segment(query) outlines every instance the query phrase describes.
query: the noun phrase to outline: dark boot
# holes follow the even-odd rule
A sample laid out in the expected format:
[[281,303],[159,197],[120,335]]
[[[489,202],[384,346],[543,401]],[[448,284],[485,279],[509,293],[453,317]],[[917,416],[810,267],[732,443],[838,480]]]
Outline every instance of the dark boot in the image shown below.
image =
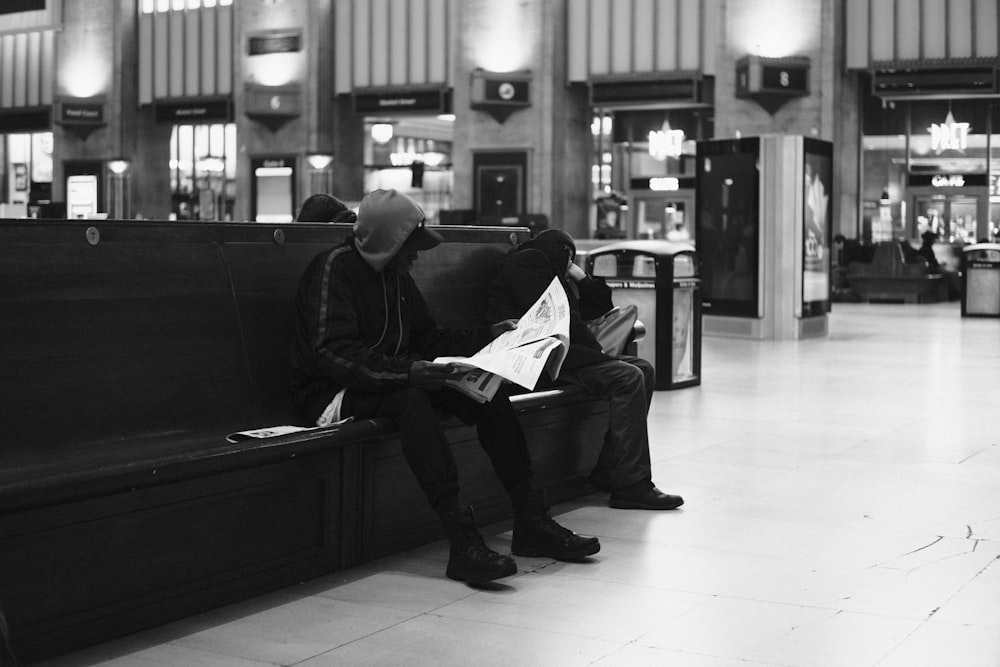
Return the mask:
[[472,508],[456,504],[438,512],[450,542],[450,554],[446,574],[449,578],[475,585],[515,574],[517,570],[515,560],[489,549],[475,525]]
[[514,523],[512,545],[512,553],[517,556],[534,557],[544,557],[566,561],[575,561],[594,554],[601,550],[598,537],[579,535],[559,525],[549,514],[546,506],[537,493],[529,493],[522,496],[512,498],[514,510]]

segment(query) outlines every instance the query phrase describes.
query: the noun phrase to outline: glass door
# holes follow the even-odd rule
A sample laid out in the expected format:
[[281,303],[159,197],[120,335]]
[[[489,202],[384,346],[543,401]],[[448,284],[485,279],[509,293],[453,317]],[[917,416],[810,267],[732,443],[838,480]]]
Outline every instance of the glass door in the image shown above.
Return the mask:
[[664,239],[694,244],[693,225],[694,192],[646,193],[633,191],[632,195],[635,209],[634,219],[635,228],[633,238],[644,239]]
[[913,197],[914,209],[914,225],[911,231],[911,236],[918,239],[925,231],[931,231],[939,235],[941,242],[975,242],[978,222],[979,197],[974,195],[958,194],[952,195],[934,194],[932,195],[917,195]]

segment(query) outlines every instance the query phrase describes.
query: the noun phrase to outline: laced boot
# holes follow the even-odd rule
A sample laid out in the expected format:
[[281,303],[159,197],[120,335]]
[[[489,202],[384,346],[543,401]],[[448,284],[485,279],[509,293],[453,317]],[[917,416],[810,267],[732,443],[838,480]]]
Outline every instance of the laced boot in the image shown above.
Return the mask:
[[515,574],[517,570],[515,561],[510,557],[497,553],[488,547],[475,525],[472,507],[455,504],[438,512],[450,543],[450,554],[446,574],[449,578],[475,585]]
[[517,556],[534,557],[544,557],[565,561],[575,561],[594,554],[600,550],[600,544],[597,537],[580,535],[558,524],[550,515],[545,504],[537,493],[528,493],[522,496],[513,498],[514,514],[514,523],[512,543],[512,553]]

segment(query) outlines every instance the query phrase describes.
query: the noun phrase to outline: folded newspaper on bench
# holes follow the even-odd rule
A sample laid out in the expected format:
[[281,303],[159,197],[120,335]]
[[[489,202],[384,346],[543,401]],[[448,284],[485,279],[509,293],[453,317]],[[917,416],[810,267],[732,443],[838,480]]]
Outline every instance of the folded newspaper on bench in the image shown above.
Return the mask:
[[448,380],[446,384],[480,402],[491,400],[502,382],[508,380],[530,390],[534,389],[543,370],[548,370],[553,378],[557,376],[568,351],[570,314],[568,299],[558,279],[554,278],[545,291],[520,319],[516,329],[504,332],[472,357],[438,357],[434,363],[451,364],[469,370],[459,378]]
[[226,439],[229,443],[235,443],[251,439],[265,439],[275,437],[306,431],[336,430],[334,427],[340,426],[353,421],[353,417],[349,417],[325,426],[306,427],[289,425],[281,425],[247,430],[229,434]]

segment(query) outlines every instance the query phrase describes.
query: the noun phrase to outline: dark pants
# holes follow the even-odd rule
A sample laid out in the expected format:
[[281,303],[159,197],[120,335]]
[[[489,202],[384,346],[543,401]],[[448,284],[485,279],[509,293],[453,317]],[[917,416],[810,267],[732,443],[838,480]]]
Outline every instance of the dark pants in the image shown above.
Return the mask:
[[608,490],[651,481],[651,469],[647,423],[647,416],[655,385],[655,371],[650,363],[638,357],[620,356],[610,360],[561,372],[559,382],[580,385],[609,403],[609,423],[604,445],[601,451],[591,479],[600,488]]
[[490,458],[500,481],[512,497],[521,497],[529,491],[532,472],[524,434],[511,405],[506,390],[502,387],[491,402],[480,404],[451,389],[430,392],[415,387],[403,387],[395,390],[376,392],[359,392],[351,389],[346,392],[342,413],[360,419],[382,417],[391,419],[398,427],[404,455],[419,484],[433,507],[442,507],[457,498],[459,489],[457,465],[440,423],[442,413],[456,416],[468,425],[475,425],[480,443]]

